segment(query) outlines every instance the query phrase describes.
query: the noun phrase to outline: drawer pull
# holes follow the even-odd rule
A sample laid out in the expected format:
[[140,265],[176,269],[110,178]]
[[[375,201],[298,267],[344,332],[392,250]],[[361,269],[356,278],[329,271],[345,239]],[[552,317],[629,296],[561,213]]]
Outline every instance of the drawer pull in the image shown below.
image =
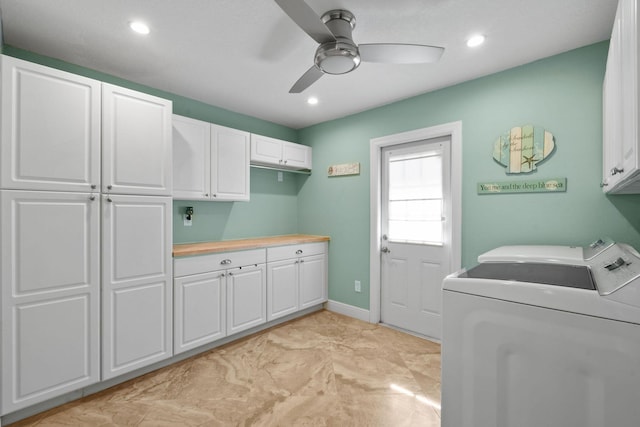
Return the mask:
[[229,259],[225,259],[220,262],[221,265],[227,265],[232,263],[233,262]]
[[298,255],[302,254],[304,252],[300,249],[298,249],[295,253]]

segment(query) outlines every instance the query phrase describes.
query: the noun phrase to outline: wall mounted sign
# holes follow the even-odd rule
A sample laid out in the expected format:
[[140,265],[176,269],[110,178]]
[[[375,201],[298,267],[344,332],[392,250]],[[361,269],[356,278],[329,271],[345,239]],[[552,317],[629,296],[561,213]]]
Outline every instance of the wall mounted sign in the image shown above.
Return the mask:
[[497,194],[520,193],[538,193],[561,192],[566,192],[567,186],[567,178],[553,178],[551,179],[545,179],[523,180],[513,181],[491,182],[477,183],[477,194]]
[[354,163],[350,163],[328,166],[328,176],[332,177],[335,176],[358,175],[360,174],[360,163],[356,162]]
[[549,132],[540,127],[531,125],[526,125],[519,127],[515,127],[501,136],[494,142],[493,151],[493,159],[506,168],[506,173],[510,174],[529,173],[535,170],[538,163],[550,156],[553,152],[555,147],[555,137]]

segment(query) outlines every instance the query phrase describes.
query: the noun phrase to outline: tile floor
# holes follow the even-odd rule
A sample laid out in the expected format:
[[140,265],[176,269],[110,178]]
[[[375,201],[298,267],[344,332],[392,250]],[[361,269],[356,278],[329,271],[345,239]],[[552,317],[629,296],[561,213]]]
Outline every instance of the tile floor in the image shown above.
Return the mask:
[[151,373],[96,394],[13,424],[12,426],[322,426],[440,426],[440,345],[381,326],[367,323],[326,311],[321,311],[270,329]]

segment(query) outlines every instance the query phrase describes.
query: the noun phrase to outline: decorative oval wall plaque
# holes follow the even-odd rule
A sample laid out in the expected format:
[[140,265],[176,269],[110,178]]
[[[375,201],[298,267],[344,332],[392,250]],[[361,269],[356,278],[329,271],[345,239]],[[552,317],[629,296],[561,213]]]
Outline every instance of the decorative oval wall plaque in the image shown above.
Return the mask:
[[537,164],[549,157],[553,152],[555,148],[555,139],[552,133],[540,127],[531,125],[527,125],[519,127],[515,127],[498,138],[495,142],[493,148],[493,158],[506,168],[506,173],[511,174],[528,173],[533,172],[536,168]]

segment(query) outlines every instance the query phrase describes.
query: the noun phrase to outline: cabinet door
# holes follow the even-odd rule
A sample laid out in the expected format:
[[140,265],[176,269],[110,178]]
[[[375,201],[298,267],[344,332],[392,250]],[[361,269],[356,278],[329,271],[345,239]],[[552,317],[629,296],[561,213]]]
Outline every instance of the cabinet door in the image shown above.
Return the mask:
[[327,301],[327,267],[325,255],[316,255],[308,257],[301,258],[299,265],[299,278],[300,296],[299,307],[301,310]]
[[171,256],[172,246],[171,211],[172,201],[170,197],[150,197],[115,195],[103,195],[103,218],[102,285],[103,289],[102,312],[103,319],[102,350],[102,367],[103,381],[172,356],[172,271]]
[[210,273],[182,277],[174,279],[174,355],[193,348],[209,343],[226,336],[226,291],[224,270]]
[[622,104],[620,113],[622,129],[621,135],[622,163],[621,181],[632,174],[637,170],[638,144],[638,138],[637,123],[639,118],[638,113],[638,68],[637,64],[638,58],[638,44],[636,14],[636,0],[621,0],[619,4],[620,24],[620,58],[621,100]]
[[254,267],[246,267],[230,270],[227,272],[227,335],[231,335],[238,332],[260,325],[266,322],[266,291],[265,268],[265,264],[260,264]]
[[283,164],[285,167],[302,169],[312,169],[312,151],[311,147],[295,143],[283,142]]
[[216,125],[211,125],[211,192],[214,200],[239,201],[248,201],[250,197],[250,133]]
[[296,259],[292,259],[277,262],[269,263],[267,267],[267,322],[294,312],[298,311],[298,265],[299,261]]
[[172,109],[172,101],[103,83],[102,144],[103,191],[121,194],[162,195],[171,195],[172,181],[171,115]]
[[89,385],[100,380],[100,265],[99,252],[100,200],[96,197],[92,200],[90,194],[2,190],[0,194],[0,233],[3,237],[0,248],[0,266],[2,285],[2,415]]
[[172,123],[173,129],[173,199],[208,200],[210,196],[210,149],[211,127],[209,123],[180,116],[174,114]]
[[90,192],[92,185],[100,186],[100,82],[2,55],[2,90],[0,162],[0,188],[42,190]]
[[619,181],[622,174],[618,171],[623,169],[622,159],[621,122],[622,97],[620,73],[621,60],[620,55],[620,14],[617,14],[615,19],[609,47],[606,70],[603,87],[603,190],[607,192],[614,188]]
[[275,165],[280,165],[282,162],[282,145],[283,141],[277,139],[259,135],[251,134],[251,162]]

